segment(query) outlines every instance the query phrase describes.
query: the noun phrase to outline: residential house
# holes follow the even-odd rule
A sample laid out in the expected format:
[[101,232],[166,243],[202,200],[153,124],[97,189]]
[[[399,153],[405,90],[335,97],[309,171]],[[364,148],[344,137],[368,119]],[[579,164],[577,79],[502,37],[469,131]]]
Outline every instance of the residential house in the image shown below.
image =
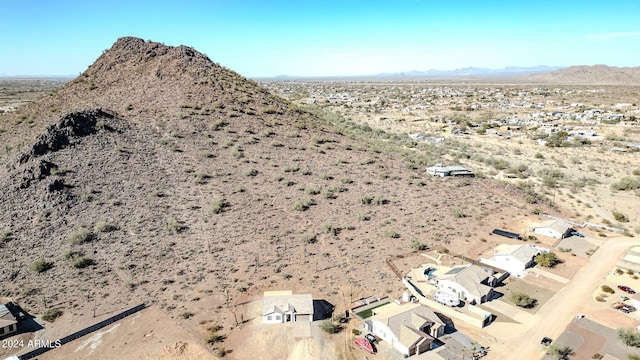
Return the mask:
[[558,239],[562,239],[569,236],[573,230],[571,226],[565,221],[561,219],[557,219],[555,220],[551,220],[532,226],[531,231],[537,234]]
[[471,265],[467,267],[457,267],[452,269],[435,280],[435,284],[440,291],[456,296],[461,299],[469,302],[479,304],[491,300],[493,293],[493,287],[498,283],[498,279],[494,275],[494,271],[477,265]]
[[17,332],[17,321],[13,314],[9,310],[4,304],[0,304],[0,337],[3,337],[13,333]]
[[434,176],[438,176],[443,177],[452,176],[456,177],[459,176],[474,177],[474,173],[471,171],[461,166],[445,166],[442,164],[436,164],[435,166],[427,168],[426,172]]
[[365,327],[378,337],[392,345],[395,349],[405,356],[420,354],[433,348],[439,344],[436,339],[444,335],[446,325],[439,316],[430,309],[420,304],[414,303],[405,303],[401,305],[395,302],[392,302],[372,310],[373,316],[365,323]]
[[291,291],[265,291],[263,298],[263,306],[262,317],[263,323],[277,323],[298,322],[302,321],[309,322],[313,321],[314,310],[313,305],[313,300],[311,294],[299,294],[293,295]]
[[517,277],[524,277],[526,274],[525,270],[535,264],[534,257],[542,252],[549,252],[549,250],[538,246],[526,244],[501,244],[495,248],[493,257],[489,259],[481,259],[481,262],[504,270]]

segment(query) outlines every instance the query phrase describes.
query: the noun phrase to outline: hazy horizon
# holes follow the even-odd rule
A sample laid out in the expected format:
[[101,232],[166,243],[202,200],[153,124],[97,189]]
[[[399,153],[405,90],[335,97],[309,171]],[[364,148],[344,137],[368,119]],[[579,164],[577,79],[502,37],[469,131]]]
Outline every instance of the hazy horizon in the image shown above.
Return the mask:
[[89,3],[70,0],[55,2],[27,0],[18,2],[0,2],[0,12],[6,15],[0,26],[5,38],[0,46],[0,74],[27,76],[66,76],[81,73],[120,37],[134,36],[175,46],[186,45],[206,54],[213,60],[247,77],[275,77],[281,75],[308,77],[361,76],[415,71],[450,70],[472,67],[496,69],[515,67],[592,65],[601,64],[619,67],[639,66],[640,55],[640,2],[627,0],[604,3],[597,1],[527,1],[504,4],[498,1],[464,1],[460,2],[405,0],[391,4],[384,1],[367,1],[339,2],[334,0],[305,2],[281,1],[266,3],[254,0],[234,2],[193,0],[186,3],[159,1],[148,4],[118,0],[107,3]]

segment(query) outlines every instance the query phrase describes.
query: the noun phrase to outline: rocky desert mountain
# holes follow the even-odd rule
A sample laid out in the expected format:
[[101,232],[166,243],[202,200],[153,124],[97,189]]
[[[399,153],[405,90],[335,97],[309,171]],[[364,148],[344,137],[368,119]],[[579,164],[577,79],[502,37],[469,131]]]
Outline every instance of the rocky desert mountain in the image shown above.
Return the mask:
[[566,84],[569,85],[635,85],[640,84],[640,67],[613,67],[605,65],[600,65],[588,66],[583,65],[579,66],[574,66],[544,73],[530,75],[525,77],[529,81],[536,83]]
[[456,179],[449,181],[427,177],[423,169],[440,159],[439,149],[348,122],[330,114],[315,114],[296,106],[186,46],[173,47],[128,36],[119,40],[81,75],[50,94],[0,118],[1,161],[0,224],[2,255],[0,266],[3,296],[14,299],[35,315],[55,308],[63,311],[62,323],[90,322],[92,310],[104,314],[143,302],[162,310],[204,341],[207,327],[216,322],[229,330],[240,316],[231,306],[255,299],[265,290],[294,289],[343,307],[349,298],[394,293],[403,287],[384,260],[414,251],[416,242],[475,257],[497,240],[486,240],[491,229],[530,213],[534,205],[525,203],[523,192],[488,179]]

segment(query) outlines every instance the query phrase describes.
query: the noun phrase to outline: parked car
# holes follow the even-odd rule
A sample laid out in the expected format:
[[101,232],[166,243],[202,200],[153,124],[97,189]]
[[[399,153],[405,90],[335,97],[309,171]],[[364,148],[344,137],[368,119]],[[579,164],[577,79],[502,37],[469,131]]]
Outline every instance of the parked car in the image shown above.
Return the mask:
[[574,231],[570,233],[570,236],[581,237],[585,238],[584,237],[584,235],[576,231]]
[[541,344],[545,346],[547,346],[551,344],[552,343],[552,339],[548,337],[544,337],[541,341]]
[[636,308],[630,305],[626,305],[619,309],[624,313],[627,314],[636,310]]
[[621,302],[614,302],[616,303],[612,303],[611,306],[614,309],[620,309],[625,306],[625,304]]
[[626,296],[623,295],[619,297],[620,302],[621,301],[626,301],[630,299]]
[[629,294],[635,294],[635,291],[629,287],[628,286],[620,285],[619,284],[618,289],[625,292]]

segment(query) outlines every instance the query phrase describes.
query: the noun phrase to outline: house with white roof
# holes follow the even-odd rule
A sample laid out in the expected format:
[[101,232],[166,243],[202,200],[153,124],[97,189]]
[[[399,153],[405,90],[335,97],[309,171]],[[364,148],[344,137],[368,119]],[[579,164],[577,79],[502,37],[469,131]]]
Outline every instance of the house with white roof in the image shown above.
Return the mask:
[[479,262],[501,269],[508,272],[512,275],[519,277],[524,277],[527,269],[535,265],[534,257],[543,252],[549,252],[549,249],[529,244],[501,244],[494,249],[494,253],[492,257],[488,259],[481,258]]
[[557,239],[562,239],[568,236],[573,231],[572,226],[565,221],[561,219],[555,219],[536,224],[531,227],[531,231],[537,234]]
[[263,306],[262,317],[263,323],[279,323],[298,322],[303,321],[308,322],[312,322],[314,313],[312,294],[299,294],[293,295],[291,290],[288,291],[265,291],[263,298]]
[[17,332],[17,321],[13,314],[9,310],[4,304],[0,304],[0,337],[4,337],[10,334]]

